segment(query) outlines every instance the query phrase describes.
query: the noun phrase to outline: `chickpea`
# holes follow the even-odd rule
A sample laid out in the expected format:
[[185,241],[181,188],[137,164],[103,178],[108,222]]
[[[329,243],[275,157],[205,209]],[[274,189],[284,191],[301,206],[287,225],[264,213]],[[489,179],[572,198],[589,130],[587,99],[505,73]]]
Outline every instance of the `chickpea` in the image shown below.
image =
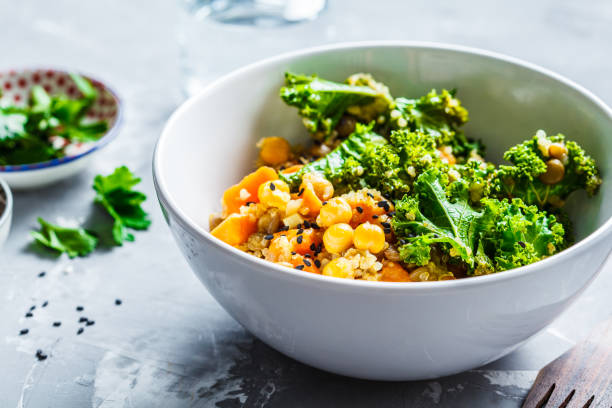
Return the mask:
[[284,139],[280,137],[268,137],[261,140],[257,145],[260,149],[260,158],[265,164],[274,165],[278,165],[284,163],[289,159],[291,152],[289,143]]
[[567,149],[563,144],[559,143],[554,143],[549,146],[549,147],[548,151],[550,156],[563,162],[567,159],[568,155],[568,151]]
[[548,160],[546,164],[547,168],[546,172],[540,175],[539,178],[543,183],[551,185],[560,182],[564,177],[565,172],[565,168],[563,164],[560,160],[555,158]]
[[340,119],[336,128],[337,133],[341,137],[345,137],[349,135],[354,132],[356,125],[356,120],[353,116],[344,115]]

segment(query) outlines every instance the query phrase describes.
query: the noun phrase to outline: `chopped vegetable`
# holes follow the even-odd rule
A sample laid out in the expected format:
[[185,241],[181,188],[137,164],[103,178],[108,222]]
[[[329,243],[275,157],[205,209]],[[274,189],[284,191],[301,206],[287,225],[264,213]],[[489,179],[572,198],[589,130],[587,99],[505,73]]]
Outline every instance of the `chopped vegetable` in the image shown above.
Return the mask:
[[115,169],[113,173],[108,176],[97,175],[94,180],[93,188],[97,193],[95,201],[103,207],[114,220],[112,231],[114,242],[118,245],[122,245],[124,241],[134,241],[134,236],[126,229],[129,228],[139,230],[143,230],[148,228],[151,222],[148,214],[142,209],[141,205],[146,199],[146,194],[131,189],[142,180],[134,176],[127,167],[123,166]]
[[307,130],[321,139],[329,137],[345,113],[349,113],[366,123],[377,118],[381,114],[387,112],[392,102],[388,89],[367,75],[357,74],[347,80],[348,84],[344,84],[325,80],[315,76],[299,75],[287,72],[285,76],[285,86],[281,88],[280,94],[282,99],[289,105],[297,107]]
[[60,253],[67,253],[69,257],[73,258],[77,256],[85,256],[92,252],[95,248],[98,242],[97,238],[90,234],[82,228],[71,228],[63,227],[49,223],[41,218],[37,218],[41,226],[40,231],[32,231],[31,234],[35,241],[46,247],[50,248]]

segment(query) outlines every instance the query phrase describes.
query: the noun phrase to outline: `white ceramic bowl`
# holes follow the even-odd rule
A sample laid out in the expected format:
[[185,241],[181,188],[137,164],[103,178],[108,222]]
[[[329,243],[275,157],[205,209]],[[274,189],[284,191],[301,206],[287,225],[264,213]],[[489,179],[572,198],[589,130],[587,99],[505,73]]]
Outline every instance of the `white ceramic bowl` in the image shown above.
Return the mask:
[[[13,205],[13,200],[12,195],[10,189],[8,185],[5,181],[0,178],[0,252],[3,245],[8,237],[11,225]],[[1,200],[4,198],[5,202],[3,204]],[[2,211],[2,206],[4,208]]]
[[[225,76],[182,105],[168,121],[156,148],[153,168],[158,197],[170,229],[194,272],[217,300],[237,321],[270,346],[304,363],[336,373],[368,379],[389,380],[411,380],[438,377],[477,367],[508,354],[550,323],[585,289],[598,271],[612,247],[612,139],[612,111],[588,91],[554,73],[515,59],[487,52],[455,46],[400,42],[347,44],[300,51],[257,63]],[[286,69],[341,81],[353,72],[369,72],[389,86],[394,95],[419,96],[433,87],[457,88],[459,97],[471,112],[467,133],[483,139],[488,147],[488,158],[499,158],[505,149],[532,136],[539,127],[551,133],[562,132],[581,143],[597,159],[605,179],[599,195],[589,200],[577,193],[568,207],[575,220],[579,242],[561,253],[529,266],[492,275],[453,281],[416,283],[388,283],[344,280],[287,269],[247,255],[212,237],[208,232],[207,215],[220,209],[221,193],[250,170],[257,154],[255,143],[260,137],[273,135],[308,140],[295,109],[285,106],[278,96]]]
[[[109,123],[107,132],[95,142],[71,145],[65,157],[38,163],[15,165],[0,165],[0,176],[15,190],[31,189],[46,186],[77,174],[87,166],[95,155],[117,135],[122,119],[122,109],[120,100],[116,93],[108,86],[88,75],[84,75],[98,91],[98,97],[87,113],[87,118],[94,120],[105,120]],[[67,70],[34,68],[0,71],[0,103],[21,106],[25,104],[30,97],[31,89],[34,85],[41,85],[51,94],[65,94],[71,97],[77,97],[79,93]]]

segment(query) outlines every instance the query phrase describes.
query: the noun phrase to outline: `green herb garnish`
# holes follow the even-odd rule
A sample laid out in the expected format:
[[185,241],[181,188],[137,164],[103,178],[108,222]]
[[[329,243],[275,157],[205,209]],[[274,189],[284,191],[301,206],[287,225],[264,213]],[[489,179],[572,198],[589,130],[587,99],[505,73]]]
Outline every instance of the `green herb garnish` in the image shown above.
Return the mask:
[[31,236],[39,243],[44,246],[54,250],[60,253],[67,253],[70,258],[87,255],[94,250],[98,242],[97,238],[86,231],[82,228],[71,228],[63,227],[49,223],[41,218],[37,218],[41,226],[40,231],[32,231]]

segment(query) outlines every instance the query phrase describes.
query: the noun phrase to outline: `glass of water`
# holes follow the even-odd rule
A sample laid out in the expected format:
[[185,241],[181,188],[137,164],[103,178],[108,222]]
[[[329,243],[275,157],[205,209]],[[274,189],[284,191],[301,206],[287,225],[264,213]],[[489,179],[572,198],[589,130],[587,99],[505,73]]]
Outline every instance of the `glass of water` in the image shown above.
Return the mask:
[[179,0],[181,4],[181,17],[179,21],[179,40],[181,48],[180,58],[182,87],[187,96],[191,96],[212,80],[230,71],[260,59],[301,48],[329,43],[336,40],[336,32],[329,19],[324,18],[326,13],[326,0]]

